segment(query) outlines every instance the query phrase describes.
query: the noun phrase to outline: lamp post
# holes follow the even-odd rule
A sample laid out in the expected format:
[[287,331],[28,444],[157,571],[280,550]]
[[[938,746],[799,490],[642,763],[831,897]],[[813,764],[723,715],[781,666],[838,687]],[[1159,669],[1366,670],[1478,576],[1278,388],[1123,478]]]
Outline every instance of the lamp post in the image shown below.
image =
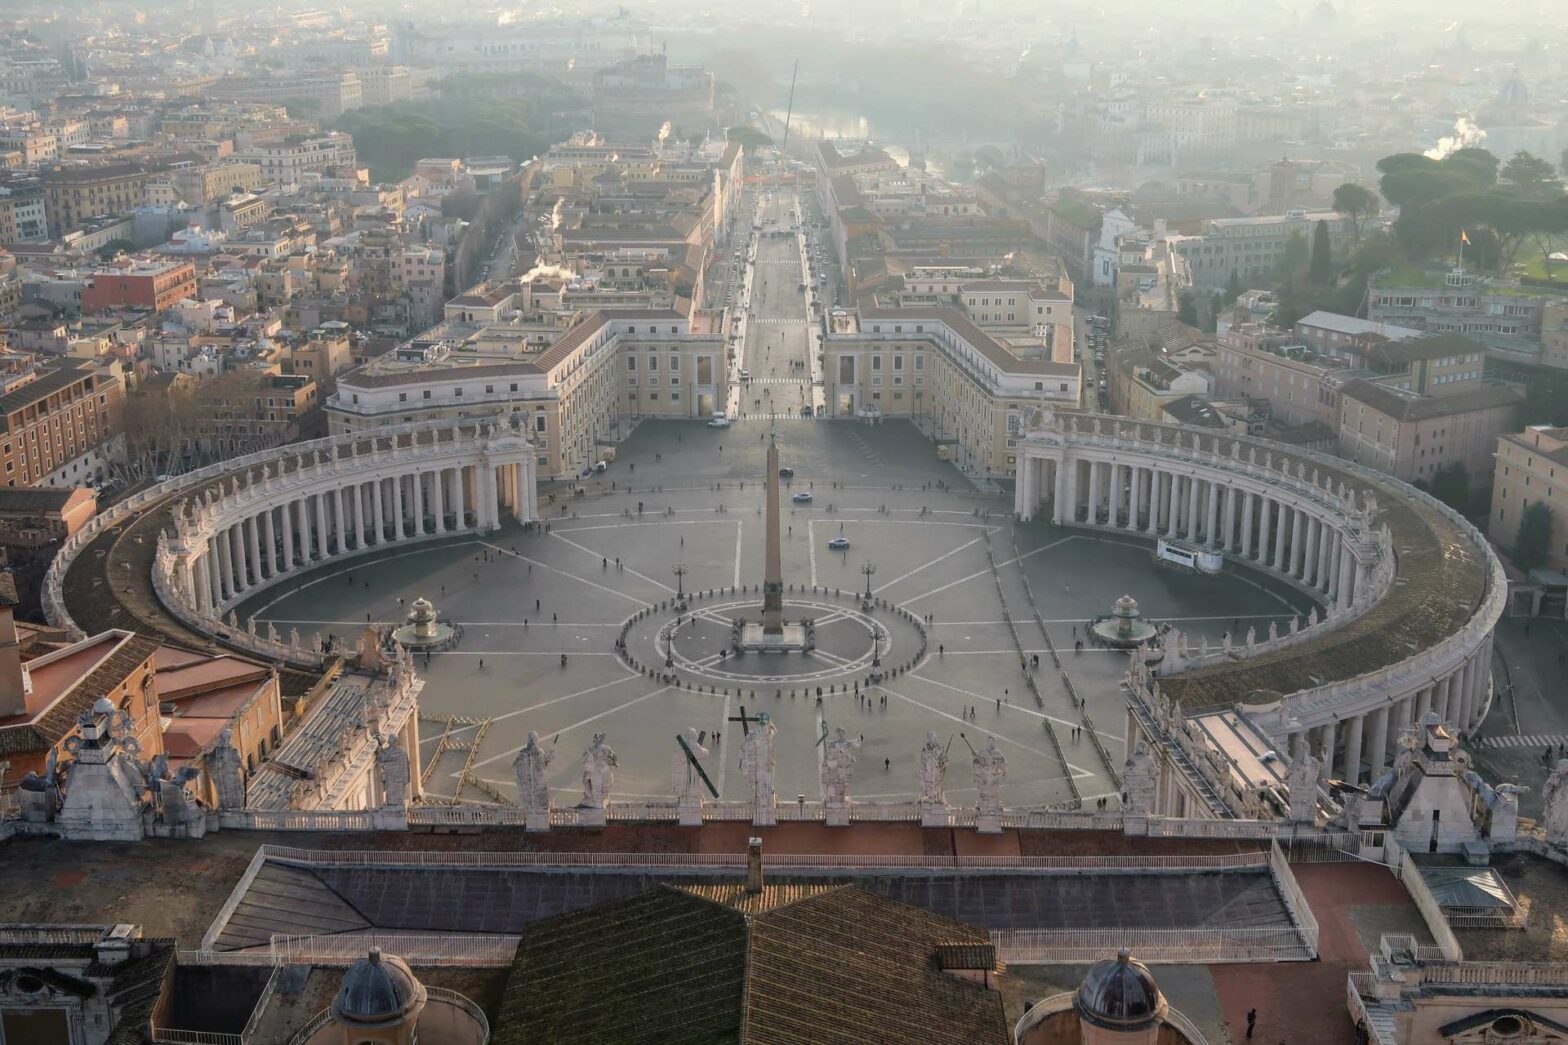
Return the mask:
[[871,578],[876,573],[876,567],[872,562],[868,561],[861,566],[860,571],[866,578],[866,584],[863,599],[863,608],[869,610],[872,600]]
[[681,609],[685,609],[686,599],[684,591],[683,579],[688,571],[688,567],[683,563],[678,563],[673,567],[672,572],[677,577],[677,599]]

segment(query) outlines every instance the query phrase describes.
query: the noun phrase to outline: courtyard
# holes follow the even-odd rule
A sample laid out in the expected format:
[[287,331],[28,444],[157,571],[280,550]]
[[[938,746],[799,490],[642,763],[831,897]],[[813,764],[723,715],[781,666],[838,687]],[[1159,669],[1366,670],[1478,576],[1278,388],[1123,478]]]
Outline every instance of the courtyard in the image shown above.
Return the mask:
[[[1212,578],[1153,563],[1150,544],[1121,537],[1010,521],[1010,500],[976,491],[911,425],[758,419],[715,430],[693,421],[644,422],[621,447],[609,470],[582,483],[540,491],[546,527],[508,526],[481,539],[463,536],[324,567],[263,592],[239,608],[239,616],[352,647],[368,622],[400,624],[414,599],[424,597],[464,630],[456,647],[421,660],[423,756],[434,757],[443,737],[478,748],[445,750],[427,779],[430,796],[489,802],[516,797],[510,764],[532,730],[557,753],[550,770],[553,803],[573,805],[581,790],[578,756],[599,732],[619,756],[612,797],[632,801],[670,796],[675,734],[691,726],[702,733],[707,771],[725,801],[747,798],[737,763],[745,718],[767,713],[777,726],[779,796],[819,799],[819,739],[838,726],[862,742],[851,794],[861,801],[907,801],[918,794],[917,753],[929,730],[950,745],[947,796],[954,806],[975,802],[966,748],[996,736],[1009,762],[1003,797],[1011,808],[1116,799],[1107,763],[1119,769],[1124,753],[1123,653],[1074,645],[1088,619],[1131,593],[1148,619],[1176,623],[1196,641],[1307,613],[1307,596],[1275,579],[1239,567]],[[755,654],[717,666],[723,620],[761,602],[764,454],[773,436],[794,476],[783,492],[781,530],[786,601],[824,619],[822,654]],[[648,676],[617,653],[616,636],[638,611],[664,603],[655,620],[674,620],[676,591],[702,593],[676,634],[677,667]],[[857,623],[868,563],[884,662],[904,669],[875,686],[864,682],[867,630]],[[1062,673],[1051,666],[1050,645],[1060,654]],[[841,535],[849,549],[828,548]]]

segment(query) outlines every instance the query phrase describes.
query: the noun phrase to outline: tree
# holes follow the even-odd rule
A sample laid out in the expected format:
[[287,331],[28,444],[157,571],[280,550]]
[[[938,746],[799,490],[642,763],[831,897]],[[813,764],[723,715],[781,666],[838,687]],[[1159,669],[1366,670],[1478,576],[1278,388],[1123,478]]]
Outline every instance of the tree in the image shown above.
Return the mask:
[[748,125],[738,125],[727,128],[726,137],[728,141],[741,144],[747,151],[754,151],[761,148],[774,146],[773,138],[765,133]]
[[1462,463],[1454,461],[1440,467],[1434,472],[1428,485],[1429,492],[1436,498],[1462,514],[1469,511],[1471,497],[1468,473]]
[[1563,183],[1551,163],[1522,150],[1514,154],[1501,171],[1499,181],[1517,196],[1535,199],[1551,199],[1563,195]]
[[1376,194],[1363,186],[1352,182],[1346,182],[1334,189],[1332,206],[1335,211],[1344,214],[1352,220],[1353,240],[1358,243],[1363,221],[1378,211],[1378,199]]
[[1326,220],[1320,219],[1315,226],[1310,258],[1309,279],[1312,285],[1322,287],[1330,285],[1333,279],[1333,270],[1330,237]]
[[1190,292],[1182,292],[1179,298],[1177,317],[1178,321],[1184,324],[1196,327],[1198,323],[1196,300]]
[[134,250],[134,244],[130,241],[122,238],[118,238],[110,241],[96,251],[99,258],[106,260],[111,260],[123,252],[129,252]]
[[1305,236],[1299,231],[1294,231],[1288,238],[1283,250],[1276,274],[1277,280],[1284,288],[1294,287],[1299,281],[1304,269],[1308,266],[1311,249]]
[[1227,307],[1234,304],[1239,298],[1243,290],[1238,271],[1232,268],[1228,279],[1224,297]]
[[1554,517],[1551,508],[1542,501],[1536,501],[1525,508],[1521,516],[1512,553],[1516,565],[1527,571],[1543,565],[1548,561]]

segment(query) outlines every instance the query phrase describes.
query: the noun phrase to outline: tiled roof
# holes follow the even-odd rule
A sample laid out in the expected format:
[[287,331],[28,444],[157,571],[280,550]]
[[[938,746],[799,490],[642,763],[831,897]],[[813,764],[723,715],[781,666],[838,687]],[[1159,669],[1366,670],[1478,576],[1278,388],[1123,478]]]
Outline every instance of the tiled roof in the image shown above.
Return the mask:
[[95,702],[129,679],[139,666],[150,659],[160,644],[159,640],[132,633],[120,640],[114,651],[32,722],[0,731],[0,755],[48,750],[74,729],[82,712],[89,710]]
[[1355,400],[1400,422],[1418,421],[1523,403],[1523,394],[1502,384],[1487,384],[1472,392],[1449,395],[1419,395],[1398,390],[1374,381],[1357,380],[1348,383],[1341,389],[1345,398]]
[[811,890],[801,899],[799,886],[770,886],[745,906],[762,909],[748,914],[734,908],[735,887],[707,885],[683,888],[668,887],[533,926],[518,950],[492,1040],[497,1045],[546,1041],[554,1043],[754,1042],[772,1045],[826,1045],[917,1041],[934,1045],[1001,1045],[1009,1040],[1000,994],[939,970],[936,955],[955,944],[981,955],[991,942],[986,932],[850,887]]

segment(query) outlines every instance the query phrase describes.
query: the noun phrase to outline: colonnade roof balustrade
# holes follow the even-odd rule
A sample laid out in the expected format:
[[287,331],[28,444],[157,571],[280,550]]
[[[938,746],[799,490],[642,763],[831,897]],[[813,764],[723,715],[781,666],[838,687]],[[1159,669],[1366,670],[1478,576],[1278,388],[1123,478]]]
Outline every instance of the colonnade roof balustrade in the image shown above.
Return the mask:
[[1260,439],[1217,435],[1188,428],[1096,414],[1042,413],[1018,448],[1021,455],[1033,444],[1054,458],[1070,450],[1089,451],[1094,458],[1216,479],[1224,471],[1261,482],[1266,495],[1309,507],[1342,487],[1361,504],[1370,493],[1376,501],[1367,525],[1388,527],[1394,559],[1392,581],[1385,596],[1343,626],[1322,629],[1313,639],[1236,658],[1159,678],[1160,694],[1190,710],[1302,694],[1414,663],[1426,652],[1479,626],[1488,635],[1499,611],[1503,579],[1500,564],[1481,534],[1456,512],[1410,485],[1344,460]]

